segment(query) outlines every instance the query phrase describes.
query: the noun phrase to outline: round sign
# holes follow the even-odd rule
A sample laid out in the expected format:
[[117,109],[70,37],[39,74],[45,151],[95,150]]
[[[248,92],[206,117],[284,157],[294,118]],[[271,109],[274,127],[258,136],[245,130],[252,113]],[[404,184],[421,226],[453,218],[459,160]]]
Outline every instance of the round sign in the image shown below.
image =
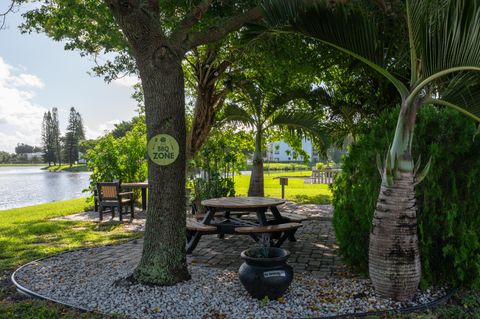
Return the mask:
[[168,165],[174,162],[177,158],[179,154],[179,145],[177,141],[171,136],[167,134],[160,134],[155,136],[148,142],[147,149],[150,160],[158,165]]

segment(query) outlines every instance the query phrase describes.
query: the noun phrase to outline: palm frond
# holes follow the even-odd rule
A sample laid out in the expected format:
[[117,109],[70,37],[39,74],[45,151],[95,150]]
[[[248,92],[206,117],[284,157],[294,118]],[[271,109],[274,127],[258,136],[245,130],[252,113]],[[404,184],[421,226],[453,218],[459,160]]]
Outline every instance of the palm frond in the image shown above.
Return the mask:
[[303,99],[307,100],[311,104],[330,105],[332,101],[332,97],[333,93],[323,87],[319,87],[314,89],[306,88],[300,88],[294,89],[287,91],[282,92],[282,93],[277,95],[272,99],[271,104],[277,107],[284,105],[292,101],[299,99]]
[[408,9],[411,16],[411,32],[417,55],[421,76],[418,80],[425,79],[444,70],[467,66],[474,67],[480,67],[480,2],[476,0],[436,0],[432,1],[412,0],[409,4]]
[[328,145],[328,135],[325,129],[319,125],[320,121],[316,118],[310,113],[302,112],[282,112],[274,115],[270,121],[268,127],[279,127],[287,130],[291,133],[303,137],[308,136],[315,140],[320,141],[321,144]]
[[253,118],[249,115],[247,111],[235,104],[227,104],[224,110],[223,116],[221,120],[223,121],[234,122],[239,122],[246,125],[251,127],[255,126],[255,122]]
[[480,72],[463,72],[450,77],[445,80],[446,85],[440,89],[441,93],[437,98],[432,98],[425,101],[425,103],[433,103],[450,107],[455,109],[480,122]]
[[294,29],[319,40],[323,43],[339,50],[363,62],[387,78],[397,89],[404,99],[408,94],[407,86],[385,69],[390,61],[384,52],[386,45],[382,40],[379,25],[374,16],[362,7],[352,1],[345,4],[338,3],[333,6],[329,0],[265,0],[263,5],[266,23],[275,28],[290,22]]

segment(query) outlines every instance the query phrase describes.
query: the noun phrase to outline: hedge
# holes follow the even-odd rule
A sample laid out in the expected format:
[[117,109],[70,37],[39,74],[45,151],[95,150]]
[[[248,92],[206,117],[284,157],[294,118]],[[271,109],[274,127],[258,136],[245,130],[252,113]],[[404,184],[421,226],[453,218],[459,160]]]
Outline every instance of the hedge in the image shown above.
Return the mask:
[[[480,286],[480,136],[475,138],[476,128],[474,122],[455,111],[429,107],[422,108],[418,115],[413,144],[413,153],[415,158],[420,155],[424,164],[431,156],[432,164],[428,177],[417,187],[418,221],[419,240],[422,263],[422,284],[427,285],[446,282],[476,288]],[[384,113],[364,131],[358,141],[344,158],[342,164],[342,171],[332,188],[333,194],[334,215],[333,220],[336,235],[344,262],[349,265],[356,271],[366,273],[368,269],[368,241],[371,221],[379,190],[381,180],[376,165],[376,154],[384,155],[392,139],[398,113],[398,109]]]

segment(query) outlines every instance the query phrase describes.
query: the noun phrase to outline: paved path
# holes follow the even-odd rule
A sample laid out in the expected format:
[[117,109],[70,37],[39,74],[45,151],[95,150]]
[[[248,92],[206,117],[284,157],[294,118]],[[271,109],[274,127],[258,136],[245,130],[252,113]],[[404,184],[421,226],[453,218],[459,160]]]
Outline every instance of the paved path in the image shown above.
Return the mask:
[[[332,217],[331,206],[327,205],[305,205],[297,206],[292,203],[287,203],[282,210],[308,216],[309,220],[302,223],[303,227],[298,230],[296,236],[297,242],[285,242],[282,247],[288,249],[291,253],[289,264],[298,272],[308,272],[315,276],[325,277],[337,272],[345,270],[338,255],[338,246],[336,245],[333,227],[331,221]],[[217,268],[237,270],[241,264],[240,252],[257,244],[247,235],[227,235],[222,239],[217,238],[217,235],[204,235],[192,255],[187,256],[190,264],[205,264]],[[101,263],[110,261],[139,260],[142,252],[143,238],[121,245],[111,246],[101,252],[90,257]],[[78,220],[98,220],[98,213],[88,212],[65,217],[61,219]],[[142,212],[137,214],[131,228],[135,230],[142,230],[146,213]]]

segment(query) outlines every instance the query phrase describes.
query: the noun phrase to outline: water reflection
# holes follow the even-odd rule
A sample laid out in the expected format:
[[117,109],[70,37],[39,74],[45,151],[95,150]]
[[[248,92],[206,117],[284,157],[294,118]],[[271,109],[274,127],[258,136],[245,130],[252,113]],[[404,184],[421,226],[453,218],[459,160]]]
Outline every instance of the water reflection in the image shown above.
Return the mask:
[[85,172],[76,173],[62,172],[50,172],[42,170],[40,166],[27,166],[23,167],[0,167],[0,210],[4,209],[20,207],[38,204],[81,197],[87,196],[81,191],[89,185],[89,173]]

